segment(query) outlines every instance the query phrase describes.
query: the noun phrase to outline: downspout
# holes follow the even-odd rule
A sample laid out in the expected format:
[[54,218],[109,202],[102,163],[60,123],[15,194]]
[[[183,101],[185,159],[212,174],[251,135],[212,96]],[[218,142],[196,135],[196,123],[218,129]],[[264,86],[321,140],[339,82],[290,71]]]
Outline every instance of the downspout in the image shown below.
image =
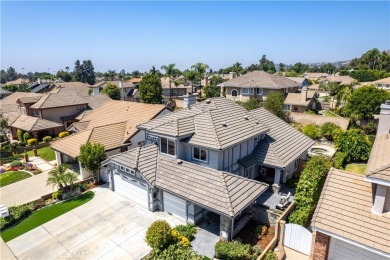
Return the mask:
[[230,240],[233,240],[234,228],[234,217],[232,217],[232,221],[231,230]]

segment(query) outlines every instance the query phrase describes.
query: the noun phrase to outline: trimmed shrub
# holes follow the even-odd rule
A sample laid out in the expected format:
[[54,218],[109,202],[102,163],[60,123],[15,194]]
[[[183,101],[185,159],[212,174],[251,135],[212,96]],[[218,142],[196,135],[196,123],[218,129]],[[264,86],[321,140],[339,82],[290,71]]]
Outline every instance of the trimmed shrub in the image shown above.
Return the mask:
[[30,134],[31,133],[25,132],[23,135],[23,141],[26,142],[30,139],[32,138]]
[[327,139],[327,140],[332,141],[336,138],[337,134],[341,133],[342,131],[341,127],[333,123],[329,122],[328,122],[324,124],[320,127],[321,135]]
[[19,129],[17,131],[17,135],[19,142],[24,142],[23,137],[23,131]]
[[174,245],[171,245],[166,249],[162,251],[152,250],[152,252],[148,255],[143,258],[143,259],[148,260],[173,260],[171,259],[180,260],[203,260],[207,259],[203,257],[199,255],[190,248],[185,248],[177,244],[172,244]]
[[46,136],[42,138],[42,141],[46,143],[50,142],[52,139],[52,137],[50,136]]
[[335,155],[333,159],[333,166],[338,169],[344,169],[344,165],[345,159],[346,156],[344,152],[338,151]]
[[57,200],[57,199],[60,200],[62,199],[63,192],[60,190],[53,192],[52,195],[52,199]]
[[186,225],[179,225],[173,228],[175,230],[179,232],[180,234],[181,235],[185,237],[189,240],[192,241],[195,237],[196,231],[197,233],[196,226],[193,224],[188,224]]
[[253,260],[257,257],[252,247],[248,244],[243,244],[237,241],[230,241],[232,242],[224,241],[219,241],[215,246],[215,250],[216,258],[220,259],[229,260]]
[[12,167],[17,167],[22,166],[22,162],[18,160],[15,160],[11,162],[9,166]]
[[307,162],[306,166],[301,175],[298,183],[294,200],[296,207],[292,214],[288,217],[289,222],[304,226],[307,224],[313,212],[318,201],[324,184],[326,179],[327,174],[332,166],[332,162],[329,158],[322,156],[314,156]]
[[2,221],[0,221],[0,229],[1,231],[13,225],[25,217],[27,217],[30,213],[31,215],[32,210],[30,206],[25,204],[26,205],[15,206],[9,207],[9,216],[4,218],[4,220]]
[[305,125],[302,129],[303,134],[304,134],[313,139],[319,139],[321,137],[321,133],[319,127],[315,124],[307,124],[309,125]]
[[33,138],[32,139],[28,139],[27,142],[28,145],[30,146],[38,144],[38,143],[37,139]]
[[278,260],[278,257],[276,253],[270,250],[268,251],[267,252],[264,259],[267,260]]
[[61,138],[65,138],[63,137],[69,136],[69,132],[65,131],[60,133],[59,133],[58,137]]
[[166,221],[162,220],[158,220],[158,221],[153,222],[151,226],[148,229],[146,233],[146,241],[151,248],[155,250],[162,250],[166,248],[172,243],[173,239],[172,234],[172,230],[170,226]]

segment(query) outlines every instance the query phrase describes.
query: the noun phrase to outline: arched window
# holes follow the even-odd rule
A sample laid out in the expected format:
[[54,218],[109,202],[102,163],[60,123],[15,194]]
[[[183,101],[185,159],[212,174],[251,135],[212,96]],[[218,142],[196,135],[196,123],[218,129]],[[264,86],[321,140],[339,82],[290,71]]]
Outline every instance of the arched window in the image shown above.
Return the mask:
[[237,90],[232,90],[231,94],[233,97],[237,97],[238,93],[237,94]]

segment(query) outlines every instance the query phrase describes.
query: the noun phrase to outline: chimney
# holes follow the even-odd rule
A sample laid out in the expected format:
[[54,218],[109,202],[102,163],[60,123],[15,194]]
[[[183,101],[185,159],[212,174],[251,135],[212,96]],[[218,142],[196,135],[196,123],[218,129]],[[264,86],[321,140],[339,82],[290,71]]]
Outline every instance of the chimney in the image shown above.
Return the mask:
[[121,94],[121,99],[125,100],[125,95],[123,87],[123,83],[122,79],[120,80],[119,81],[119,86]]
[[196,103],[196,96],[194,95],[188,94],[183,96],[183,107],[187,107],[188,108],[192,105]]
[[301,93],[301,102],[306,102],[307,98],[307,88],[306,86],[302,88]]
[[232,79],[236,77],[236,72],[232,71],[233,72],[229,72],[229,79]]
[[41,81],[39,77],[37,81],[39,85],[40,83],[41,85]]
[[386,100],[384,104],[381,105],[380,110],[380,114],[390,114],[390,100]]

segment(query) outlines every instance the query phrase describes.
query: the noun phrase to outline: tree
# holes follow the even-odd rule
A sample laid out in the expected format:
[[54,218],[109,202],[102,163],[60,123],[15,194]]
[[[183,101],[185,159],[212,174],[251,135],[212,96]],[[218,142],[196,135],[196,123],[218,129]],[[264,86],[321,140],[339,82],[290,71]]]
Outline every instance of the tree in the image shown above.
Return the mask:
[[285,111],[283,110],[284,98],[283,94],[280,92],[271,91],[268,95],[266,100],[265,100],[263,105],[265,109],[266,109],[275,115],[284,120],[285,120]]
[[69,72],[69,67],[67,65],[65,68],[66,72]]
[[80,82],[84,82],[83,75],[82,67],[79,60],[76,60],[73,72],[73,81]]
[[81,145],[80,150],[80,154],[78,158],[78,160],[80,163],[82,168],[90,172],[95,182],[99,182],[100,178],[99,177],[99,172],[101,165],[101,164],[107,157],[104,145],[97,143],[92,143],[88,142],[85,144]]
[[380,110],[380,105],[384,103],[386,99],[390,99],[390,93],[384,90],[377,88],[373,86],[364,86],[354,91],[349,97],[347,101],[348,101],[343,110],[343,113],[351,117],[358,119],[371,119],[374,114],[379,114]]
[[273,61],[267,59],[266,56],[267,55],[263,55],[259,62],[260,62],[259,66],[259,70],[261,70],[270,73],[275,73],[276,71],[276,69]]
[[335,71],[336,73],[336,68],[333,64],[329,63],[322,65],[319,69],[319,71],[324,73],[333,74]]
[[244,102],[240,101],[236,101],[236,103],[240,105],[245,108],[245,109],[249,111],[252,110],[259,108],[259,103],[256,99],[250,98],[250,99]]
[[[201,83],[202,78],[203,80],[204,75],[209,67],[208,65],[204,63],[199,62],[197,63],[192,65],[191,68],[192,69],[195,71],[199,82],[200,88],[202,88]],[[201,91],[200,93],[200,97],[202,95]]]
[[72,76],[69,72],[61,70],[59,70],[56,75],[56,77],[66,82],[70,82],[72,80]]
[[369,157],[371,149],[371,143],[368,139],[360,130],[356,129],[352,129],[345,132],[338,134],[335,139],[335,146],[338,151],[345,153],[345,159],[346,163],[352,162],[356,162],[367,161]]
[[279,71],[282,72],[286,71],[286,65],[283,63],[279,63]]
[[102,93],[107,95],[108,96],[112,99],[116,100],[120,100],[121,98],[121,90],[115,85],[111,83],[109,83],[103,88]]
[[308,65],[304,64],[300,62],[296,63],[291,67],[291,70],[298,74],[299,75],[303,74],[304,73],[308,70]]
[[1,84],[5,84],[7,81],[7,72],[6,74],[5,70],[1,70],[0,73],[0,82]]
[[16,92],[18,90],[18,86],[14,85],[5,85],[1,87],[3,88],[1,89],[7,90],[11,92]]
[[203,94],[204,93],[206,98],[211,98],[220,96],[220,87],[219,87],[215,85],[206,85],[204,88]]
[[48,178],[46,182],[47,186],[50,185],[54,186],[52,187],[58,186],[61,191],[66,185],[65,179],[65,175],[68,169],[69,169],[69,165],[67,164],[61,164],[59,165],[48,173]]
[[167,64],[169,65],[165,65],[161,66],[161,69],[165,71],[165,76],[167,76],[169,80],[169,99],[171,102],[172,98],[171,94],[171,89],[172,77],[174,76],[175,72],[175,64]]
[[2,138],[6,141],[10,140],[9,139],[7,134],[9,127],[8,123],[8,119],[2,115],[1,114],[0,121],[0,132],[2,136]]
[[163,102],[162,93],[161,79],[155,74],[146,74],[142,79],[140,83],[139,90],[139,92],[142,102],[147,103],[155,104],[159,104]]
[[362,65],[362,68],[366,68],[365,65],[369,67],[367,68],[372,70],[377,69],[377,68],[380,62],[381,54],[377,48],[373,48],[375,49],[370,50],[363,54],[361,58],[359,60],[359,64]]
[[331,122],[326,122],[326,123],[322,125],[320,129],[321,131],[321,135],[330,141],[334,141],[338,134],[339,134],[343,131],[342,130],[340,126],[335,124]]
[[197,76],[195,71],[193,70],[185,70],[183,73],[185,78],[191,82],[192,90],[193,92],[194,90],[193,86],[195,79],[196,81],[196,76]]
[[115,79],[116,75],[117,75],[115,70],[109,70],[103,74],[104,76],[104,80],[109,81],[113,81]]
[[131,74],[132,77],[134,78],[138,78],[142,76],[142,73],[137,70],[134,70]]
[[16,70],[13,67],[9,67],[7,70],[7,81],[12,81],[16,79],[17,78],[17,74]]

